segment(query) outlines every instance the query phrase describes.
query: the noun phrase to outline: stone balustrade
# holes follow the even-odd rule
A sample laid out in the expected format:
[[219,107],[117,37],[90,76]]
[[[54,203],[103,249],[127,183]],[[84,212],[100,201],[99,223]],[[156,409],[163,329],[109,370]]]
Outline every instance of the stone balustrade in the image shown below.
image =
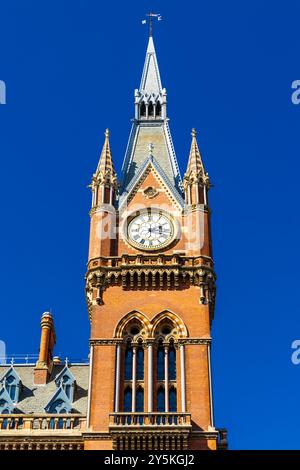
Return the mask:
[[74,430],[81,431],[85,430],[86,424],[86,418],[79,414],[65,414],[59,415],[55,414],[39,415],[26,415],[2,414],[0,417],[0,430],[8,432],[11,431],[24,431],[28,430],[39,431],[46,431],[57,430],[69,432]]
[[143,426],[146,427],[161,427],[169,428],[174,427],[180,428],[182,427],[187,428],[191,428],[191,415],[188,413],[171,413],[173,412],[165,413],[154,412],[152,413],[147,413],[143,412],[139,413],[138,412],[132,413],[121,412],[117,413],[111,413],[109,416],[109,427],[117,429],[118,428],[130,427],[139,428]]

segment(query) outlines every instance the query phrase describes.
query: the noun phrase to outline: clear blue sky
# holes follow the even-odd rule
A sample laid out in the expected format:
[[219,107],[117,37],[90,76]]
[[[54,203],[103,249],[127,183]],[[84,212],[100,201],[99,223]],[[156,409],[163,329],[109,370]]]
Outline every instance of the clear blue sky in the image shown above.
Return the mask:
[[40,314],[50,307],[54,313],[58,339],[56,351],[72,358],[87,358],[89,325],[84,296],[84,278],[88,246],[90,194],[86,187],[96,166],[106,126],[111,129],[111,144],[116,167],[120,170],[133,114],[133,91],[139,84],[147,41],[147,29],[140,22],[149,8],[162,14],[163,21],[155,25],[155,41],[163,84],[167,89],[171,130],[182,173],[187,161],[192,126],[198,129],[198,140],[206,166],[215,185],[211,193],[214,251],[218,281],[216,314],[213,326],[213,364],[216,425],[228,428],[230,448],[300,448],[299,427],[300,416],[299,407],[300,368],[291,364],[291,342],[300,337],[299,254],[300,225],[299,218],[299,141],[300,107],[291,103],[291,82],[300,78],[299,2],[291,0],[283,6],[271,1],[160,1],[100,2],[96,0],[1,0],[0,58],[0,78],[7,84],[7,105],[0,106],[1,204],[0,284],[1,338],[7,342],[8,353],[38,353]]

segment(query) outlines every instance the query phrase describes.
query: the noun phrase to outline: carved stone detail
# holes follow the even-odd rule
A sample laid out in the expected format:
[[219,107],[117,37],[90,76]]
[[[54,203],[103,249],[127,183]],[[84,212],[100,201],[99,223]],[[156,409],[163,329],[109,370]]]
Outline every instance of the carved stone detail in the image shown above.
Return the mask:
[[211,258],[203,256],[193,257],[186,257],[178,254],[170,255],[159,254],[157,255],[124,255],[121,257],[100,257],[89,262],[86,278],[86,294],[88,309],[91,317],[93,303],[103,305],[103,293],[109,286],[116,285],[122,286],[125,289],[139,289],[143,290],[154,289],[179,289],[185,286],[199,286],[199,302],[204,305],[209,305],[211,319],[213,318],[215,299],[215,275],[213,269],[213,263]]
[[148,186],[143,192],[144,196],[149,199],[152,199],[156,197],[159,193],[157,189],[151,186]]

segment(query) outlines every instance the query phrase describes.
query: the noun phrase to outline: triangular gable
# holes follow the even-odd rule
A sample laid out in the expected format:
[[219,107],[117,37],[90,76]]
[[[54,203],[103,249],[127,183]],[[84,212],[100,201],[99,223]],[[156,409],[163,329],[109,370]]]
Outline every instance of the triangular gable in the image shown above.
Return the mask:
[[169,180],[155,158],[153,156],[149,156],[139,170],[132,180],[126,192],[120,197],[119,208],[120,212],[126,204],[128,205],[135,193],[151,170],[152,168],[156,172],[160,179],[162,184],[165,188],[167,193],[171,199],[179,208],[183,208],[184,204],[183,199],[175,187],[171,185]]
[[120,193],[128,192],[132,182],[147,160],[147,149],[149,145],[155,141],[154,146],[154,151],[157,161],[163,170],[171,185],[176,187],[177,192],[181,185],[181,177],[168,122],[149,122],[142,124],[137,124],[135,121],[132,126],[123,164],[122,167],[122,174],[123,176]]
[[6,389],[13,403],[17,403],[18,402],[20,398],[20,394],[22,387],[22,382],[19,376],[13,366],[12,364],[10,367],[1,378],[0,381],[0,385],[2,384]]
[[16,384],[20,385],[21,384],[21,380],[14,367],[11,365],[10,367],[1,378],[0,380],[0,384],[3,384],[9,377],[13,377],[14,380]]
[[70,384],[77,382],[74,376],[68,366],[69,365],[65,365],[63,369],[61,371],[55,378],[55,382],[58,387],[60,386],[61,380],[63,380],[63,383],[66,383],[66,381],[62,379],[66,376],[69,379],[68,382]]

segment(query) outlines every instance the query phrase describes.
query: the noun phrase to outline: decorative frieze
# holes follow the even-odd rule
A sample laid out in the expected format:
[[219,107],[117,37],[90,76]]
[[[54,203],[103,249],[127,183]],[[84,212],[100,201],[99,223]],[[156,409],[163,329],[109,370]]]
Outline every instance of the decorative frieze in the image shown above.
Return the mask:
[[190,257],[183,256],[179,254],[167,255],[162,254],[152,255],[129,255],[125,254],[119,257],[101,257],[90,260],[86,277],[86,296],[89,313],[91,318],[93,304],[95,302],[100,306],[103,302],[103,291],[110,286],[117,285],[122,286],[123,289],[139,289],[143,290],[152,289],[179,289],[184,286],[198,286],[200,290],[199,297],[200,304],[209,304],[211,317],[213,318],[215,299],[215,277],[212,259],[206,256]]
[[[175,347],[182,344],[185,345],[207,345],[211,343],[211,338],[177,338],[175,343],[174,344]],[[119,344],[123,343],[125,344],[124,340],[121,338],[112,338],[108,339],[104,338],[92,338],[94,339],[90,339],[90,345],[93,346],[110,346]],[[154,338],[147,338],[143,344],[146,348],[149,344],[153,344],[155,340]]]

